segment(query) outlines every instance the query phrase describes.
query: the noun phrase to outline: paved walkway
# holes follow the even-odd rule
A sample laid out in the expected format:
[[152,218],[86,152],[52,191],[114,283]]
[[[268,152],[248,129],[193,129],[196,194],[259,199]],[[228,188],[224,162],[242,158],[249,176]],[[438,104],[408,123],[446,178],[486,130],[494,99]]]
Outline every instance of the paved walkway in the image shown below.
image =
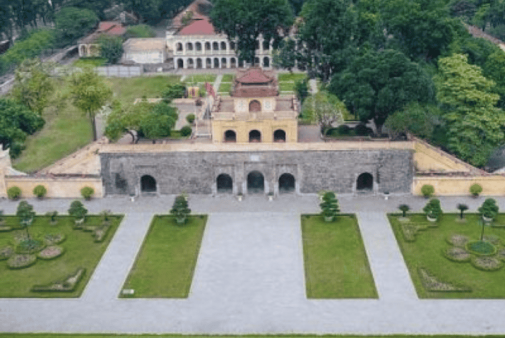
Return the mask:
[[[225,334],[286,333],[393,334],[397,333],[422,334],[505,334],[505,322],[502,317],[505,310],[505,300],[421,300],[417,299],[404,262],[384,213],[388,211],[395,211],[399,203],[406,203],[417,211],[427,202],[423,198],[408,196],[395,196],[386,201],[379,197],[363,197],[339,196],[342,212],[357,212],[361,231],[380,298],[352,300],[307,300],[305,294],[299,213],[318,212],[318,199],[314,196],[301,196],[286,195],[269,203],[265,197],[247,196],[242,203],[231,197],[190,196],[190,206],[196,212],[210,213],[189,299],[118,299],[117,297],[142,242],[153,214],[167,211],[174,197],[142,198],[133,203],[125,198],[108,198],[85,203],[92,213],[107,209],[127,214],[90,281],[82,297],[78,299],[0,299],[0,332],[57,332]],[[69,200],[32,201],[38,213],[56,209],[63,212],[68,208]],[[465,202],[474,210],[484,199],[442,198],[444,210],[455,210],[456,203]],[[13,213],[17,203],[2,201],[0,207],[8,214]],[[498,198],[501,209],[505,204],[505,198]]]

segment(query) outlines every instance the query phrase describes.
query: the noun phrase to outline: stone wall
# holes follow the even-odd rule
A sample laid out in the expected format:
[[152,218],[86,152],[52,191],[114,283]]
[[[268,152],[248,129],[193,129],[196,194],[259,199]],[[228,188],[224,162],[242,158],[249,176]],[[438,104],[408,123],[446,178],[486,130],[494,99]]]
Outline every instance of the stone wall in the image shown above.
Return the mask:
[[218,175],[224,173],[230,175],[233,181],[233,193],[247,193],[247,175],[253,171],[260,171],[265,177],[265,193],[278,192],[278,178],[285,173],[291,173],[295,178],[297,191],[301,193],[315,193],[321,190],[333,190],[339,193],[355,193],[358,175],[369,172],[374,178],[373,192],[407,193],[411,191],[413,176],[413,151],[409,149],[372,149],[370,150],[315,150],[239,151],[206,151],[126,152],[104,151],[100,154],[101,160],[101,171],[106,195],[129,194],[139,194],[141,176],[150,175],[156,180],[157,192],[161,194],[177,194],[183,192],[198,194],[215,194],[217,189],[216,179]]
[[32,176],[5,176],[5,183],[6,189],[16,186],[20,188],[22,192],[22,198],[34,198],[33,189],[40,184],[47,188],[47,198],[82,198],[80,190],[85,187],[89,187],[93,188],[95,192],[93,197],[98,198],[103,197],[102,181],[100,177],[58,176],[44,176],[40,177]]

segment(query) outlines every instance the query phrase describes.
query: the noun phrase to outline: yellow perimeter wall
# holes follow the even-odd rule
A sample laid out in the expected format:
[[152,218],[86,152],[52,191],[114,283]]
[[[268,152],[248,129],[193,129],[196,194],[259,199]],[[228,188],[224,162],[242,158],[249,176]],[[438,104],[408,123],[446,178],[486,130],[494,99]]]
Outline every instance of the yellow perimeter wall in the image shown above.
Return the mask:
[[22,198],[30,198],[35,197],[33,194],[33,189],[38,185],[42,185],[46,187],[47,191],[46,197],[53,198],[78,198],[82,197],[80,191],[83,187],[89,187],[93,188],[95,192],[93,197],[98,198],[103,197],[103,191],[101,178],[52,178],[44,177],[40,178],[36,177],[23,177],[21,176],[11,177],[6,176],[5,179],[5,184],[7,189],[16,186],[20,188],[22,192]]
[[418,171],[454,172],[471,172],[473,168],[469,165],[446,153],[421,141],[417,140],[414,144],[415,153],[414,154],[414,162]]
[[423,185],[428,184],[433,186],[435,190],[435,195],[442,196],[449,196],[454,195],[458,196],[465,195],[470,195],[470,186],[477,183],[483,187],[482,195],[496,196],[501,195],[501,196],[505,195],[505,176],[495,175],[493,176],[458,177],[414,177],[412,193],[415,195],[421,195],[421,189]]

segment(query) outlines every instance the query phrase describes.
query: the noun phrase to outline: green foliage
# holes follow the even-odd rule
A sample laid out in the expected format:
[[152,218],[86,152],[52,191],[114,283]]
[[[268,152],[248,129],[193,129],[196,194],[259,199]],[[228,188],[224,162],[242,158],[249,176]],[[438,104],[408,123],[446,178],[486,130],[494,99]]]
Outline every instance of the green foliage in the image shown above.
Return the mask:
[[497,104],[502,110],[505,109],[505,54],[502,50],[497,50],[489,55],[483,67],[483,74],[489,79],[495,82],[495,85],[492,89],[494,93],[495,93],[501,96]]
[[332,77],[330,91],[343,99],[350,111],[357,111],[362,121],[374,120],[378,134],[382,135],[382,126],[389,115],[404,108],[409,103],[414,101],[427,102],[433,98],[433,86],[430,78],[419,65],[411,61],[401,52],[389,49],[382,51],[367,51],[362,55],[354,58],[349,66],[342,72]]
[[85,187],[81,189],[80,192],[83,198],[89,201],[94,194],[94,189],[90,187]]
[[159,103],[154,105],[148,114],[145,115],[140,122],[140,129],[145,137],[151,139],[155,139],[164,137],[169,136],[171,131],[175,125],[178,119],[178,114],[176,108],[164,102]]
[[272,42],[274,48],[277,48],[284,36],[287,36],[287,32],[293,21],[293,16],[290,5],[287,0],[258,0],[254,1],[244,0],[216,0],[210,14],[210,17],[216,30],[224,33],[228,36],[229,40],[233,40],[237,39],[237,53],[240,60],[244,60],[253,64],[255,60],[256,46],[257,40],[261,34],[265,40]]
[[58,211],[50,211],[46,213],[46,216],[50,217],[51,224],[52,223],[56,223],[57,221],[56,217],[58,216]]
[[433,186],[431,185],[423,185],[421,189],[421,192],[424,197],[428,198],[432,196],[434,194],[435,190]]
[[457,204],[457,208],[460,212],[460,219],[463,219],[464,217],[464,212],[469,209],[468,205],[464,204]]
[[438,61],[440,70],[436,80],[437,90],[437,98],[444,106],[446,111],[444,117],[448,125],[449,149],[463,159],[477,166],[483,166],[495,148],[502,144],[505,137],[502,127],[505,123],[505,115],[502,110],[495,106],[500,97],[492,92],[494,82],[485,78],[482,74],[480,67],[468,64],[466,55],[456,54],[450,57],[442,58]]
[[427,216],[433,219],[438,219],[442,214],[443,213],[441,208],[440,201],[439,199],[431,199],[426,205],[423,209],[423,210]]
[[156,36],[156,33],[152,27],[148,25],[142,24],[138,24],[140,25],[129,26],[127,29],[126,34],[126,38],[152,38]]
[[166,100],[171,101],[175,99],[184,97],[186,90],[186,85],[183,83],[169,83],[166,88],[162,93],[162,98]]
[[16,200],[20,198],[22,193],[21,189],[19,187],[15,186],[10,188],[7,191],[8,198],[12,200]]
[[37,185],[33,190],[33,194],[37,197],[41,199],[47,194],[47,189],[42,185]]
[[309,95],[309,92],[308,79],[306,78],[300,80],[296,80],[294,84],[294,90],[300,103],[303,104],[305,100]]
[[342,124],[344,120],[343,117],[347,110],[344,103],[340,101],[338,97],[325,91],[321,91],[309,97],[304,101],[302,108],[302,119],[310,122],[319,124],[323,133],[326,134],[333,124]]
[[181,135],[181,136],[186,137],[190,135],[191,135],[192,131],[192,128],[188,125],[184,126],[183,126],[180,131]]
[[484,202],[481,207],[478,208],[479,213],[484,217],[494,220],[498,214],[499,208],[497,204],[496,205],[496,200],[491,198],[487,198]]
[[26,59],[37,57],[41,55],[41,53],[53,47],[55,39],[54,35],[54,31],[46,29],[32,30],[27,37],[22,40],[18,40],[6,53],[0,56],[0,64],[3,64],[4,72],[22,63]]
[[100,57],[105,59],[111,64],[116,64],[120,61],[124,51],[123,46],[123,37],[105,35],[101,35],[97,41],[99,46],[100,52]]
[[406,214],[410,209],[410,207],[406,204],[400,204],[402,205],[398,205],[400,206],[398,207],[401,212],[402,210],[402,217],[406,218]]
[[469,189],[471,194],[476,197],[477,196],[478,196],[483,190],[482,186],[478,184],[473,184]]
[[50,100],[55,88],[51,76],[54,69],[54,64],[47,62],[43,62],[39,59],[27,59],[18,66],[15,72],[15,81],[11,93],[12,97],[19,102],[40,115],[42,115],[44,109],[48,107]]
[[32,240],[29,233],[28,228],[32,223],[36,213],[33,210],[33,206],[31,205],[26,201],[21,201],[18,205],[16,213],[16,216],[18,216],[22,227],[25,228],[28,238],[28,240]]
[[188,215],[192,212],[191,211],[188,207],[188,203],[186,199],[183,195],[178,195],[175,199],[174,203],[171,210],[170,209],[170,214],[174,216],[175,217],[178,224],[181,224],[186,223]]
[[193,17],[194,13],[191,11],[187,11],[183,16],[181,20],[182,25],[188,25],[191,21]]
[[76,40],[92,31],[97,24],[99,20],[96,14],[92,10],[73,7],[65,7],[55,15],[55,22],[58,39],[58,44],[63,45],[75,42]]
[[68,214],[73,217],[74,217],[75,220],[80,220],[84,219],[88,211],[80,201],[76,200],[72,202],[68,211]]
[[192,124],[194,121],[196,117],[195,114],[188,114],[186,117],[186,121],[190,124]]
[[442,112],[434,105],[422,105],[416,102],[412,102],[406,106],[403,110],[388,116],[384,124],[391,138],[396,139],[403,134],[411,133],[418,137],[427,139],[431,138],[435,127],[438,123],[438,118]]
[[73,104],[83,113],[89,117],[93,130],[94,141],[97,139],[95,120],[96,113],[109,101],[112,96],[112,91],[105,82],[102,77],[95,73],[93,69],[89,67],[84,67],[81,72],[74,72],[70,79],[70,90],[72,97]]
[[324,216],[326,222],[326,220],[333,221],[340,211],[339,207],[338,202],[334,193],[332,192],[326,192],[323,196],[322,200],[323,200],[321,204],[320,202],[320,207],[322,211],[322,216]]

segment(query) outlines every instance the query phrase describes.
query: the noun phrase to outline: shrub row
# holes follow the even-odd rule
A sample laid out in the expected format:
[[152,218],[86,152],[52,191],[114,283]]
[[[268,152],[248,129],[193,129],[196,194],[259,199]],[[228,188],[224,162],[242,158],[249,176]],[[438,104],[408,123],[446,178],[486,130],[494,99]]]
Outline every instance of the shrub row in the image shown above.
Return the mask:
[[[428,198],[432,197],[435,193],[435,189],[432,185],[426,184],[421,187],[421,193],[424,197]],[[470,194],[474,197],[477,197],[482,193],[483,189],[481,185],[477,184],[473,184],[469,189]]]
[[[10,188],[9,188],[7,192],[8,198],[12,200],[16,200],[20,199],[22,195],[22,191],[19,187],[15,186],[14,186]],[[33,194],[37,197],[41,199],[45,197],[47,194],[47,188],[42,185],[37,185],[33,190]],[[94,194],[94,189],[90,187],[85,187],[81,189],[81,196],[87,200],[90,200],[91,198]],[[190,129],[190,134],[191,132],[191,127]]]
[[44,285],[36,285],[32,287],[31,291],[36,292],[70,292],[74,291],[77,285],[84,275],[86,270],[85,268],[79,268],[77,271],[62,280],[58,280],[54,282]]

